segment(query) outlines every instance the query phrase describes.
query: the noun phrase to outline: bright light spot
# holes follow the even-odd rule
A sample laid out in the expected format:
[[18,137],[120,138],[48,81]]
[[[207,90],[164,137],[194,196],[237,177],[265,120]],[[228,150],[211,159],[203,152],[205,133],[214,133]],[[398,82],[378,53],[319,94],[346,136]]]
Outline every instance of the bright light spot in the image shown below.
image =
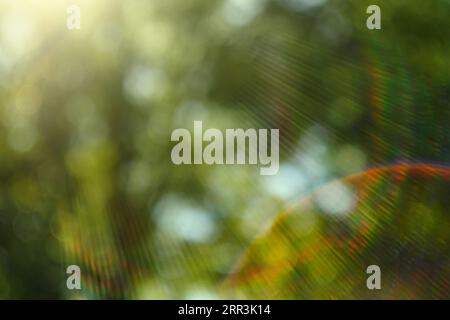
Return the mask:
[[350,211],[354,208],[355,202],[355,197],[352,191],[349,187],[339,182],[335,182],[328,186],[324,189],[319,191],[315,196],[315,200],[319,207],[328,214],[340,216],[344,216],[350,213]]
[[210,240],[214,237],[216,230],[216,225],[210,213],[200,208],[193,205],[188,201],[177,196],[171,195],[162,199],[157,205],[154,216],[157,224],[161,231],[166,232],[174,236],[187,241],[198,242],[205,242]]
[[190,300],[216,300],[220,298],[212,291],[206,288],[202,287],[194,287],[190,289],[189,289],[185,295],[185,299]]
[[223,14],[226,21],[233,25],[238,26],[242,26],[247,24],[251,22],[264,8],[266,4],[266,0],[227,0],[224,5],[223,10]]
[[280,165],[280,169],[278,174],[273,176],[268,177],[265,181],[265,187],[268,192],[284,200],[290,200],[304,192],[307,185],[307,179],[301,169],[292,165],[288,164]]
[[157,87],[162,75],[160,70],[156,69],[143,65],[133,65],[128,71],[125,77],[124,82],[124,90],[126,95],[131,102],[138,104],[145,104],[156,93]]
[[299,149],[295,156],[295,160],[298,161],[300,167],[308,183],[308,189],[317,187],[327,181],[329,174],[327,170],[328,155],[329,135],[326,129],[320,126],[315,125],[308,129],[302,136],[299,142]]
[[1,38],[3,44],[11,54],[17,59],[21,56],[27,53],[27,50],[30,49],[30,44],[33,39],[33,24],[31,18],[20,14],[12,13],[7,15],[2,19],[4,19],[1,24]]

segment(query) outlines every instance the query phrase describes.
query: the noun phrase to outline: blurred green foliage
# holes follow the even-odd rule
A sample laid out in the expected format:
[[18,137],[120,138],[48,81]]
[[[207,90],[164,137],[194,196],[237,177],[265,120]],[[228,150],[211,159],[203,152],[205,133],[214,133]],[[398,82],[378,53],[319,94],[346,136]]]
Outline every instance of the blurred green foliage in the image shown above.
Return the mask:
[[[328,181],[378,165],[402,161],[449,162],[450,24],[450,1],[441,0],[422,1],[416,0],[377,1],[382,10],[382,31],[366,30],[366,9],[372,0],[171,0],[159,1],[79,0],[82,17],[82,30],[66,29],[66,1],[0,1],[0,293],[0,298],[216,298],[221,284],[252,240],[268,228],[279,210]],[[191,128],[193,120],[201,120],[211,128],[280,128],[282,165],[277,177],[261,177],[253,166],[174,166],[170,160],[170,132],[179,127]],[[71,264],[81,265],[83,290],[73,293],[65,288],[65,268]]]

